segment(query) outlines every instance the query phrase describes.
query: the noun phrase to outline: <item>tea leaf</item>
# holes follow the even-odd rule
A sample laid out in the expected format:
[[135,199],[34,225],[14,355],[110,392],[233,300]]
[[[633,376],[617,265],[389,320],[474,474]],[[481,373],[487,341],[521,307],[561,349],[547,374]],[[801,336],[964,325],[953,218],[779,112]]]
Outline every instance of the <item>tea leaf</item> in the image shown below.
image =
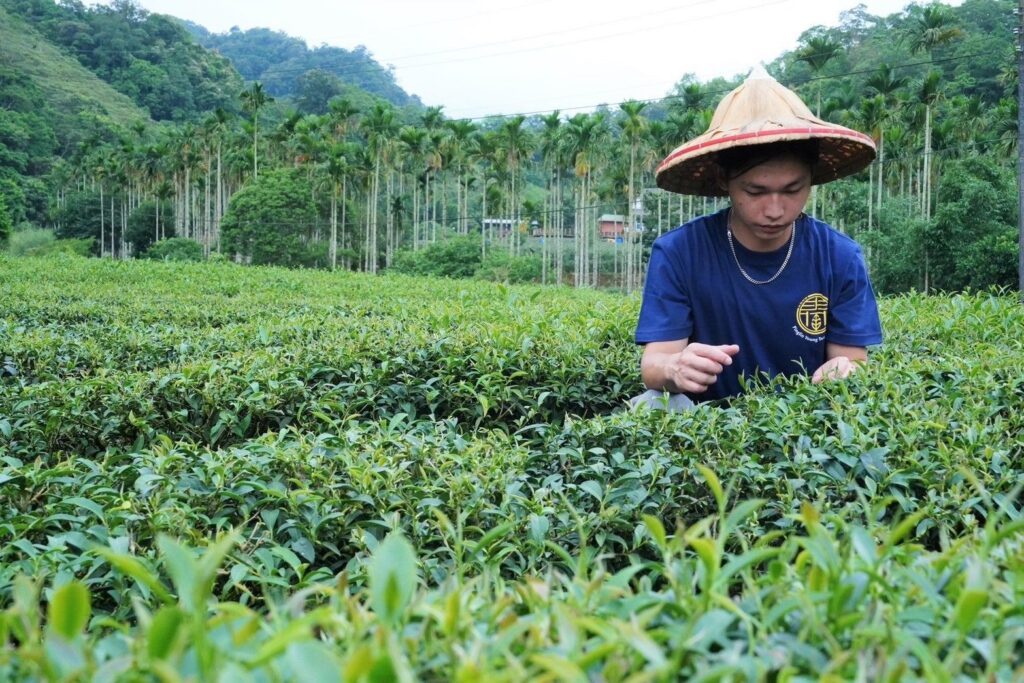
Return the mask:
[[369,569],[371,605],[376,613],[384,622],[393,627],[399,623],[415,589],[417,578],[417,561],[413,548],[400,532],[392,532],[375,550]]
[[76,581],[72,581],[56,589],[49,605],[48,612],[48,623],[51,629],[68,641],[72,641],[81,634],[91,616],[91,601],[88,589],[82,584]]
[[711,490],[717,504],[719,510],[724,510],[725,506],[725,494],[717,475],[708,467],[697,462],[696,466],[705,480]]
[[185,618],[184,612],[176,606],[167,605],[161,608],[154,616],[148,630],[148,655],[154,659],[166,659],[173,650],[181,635],[181,628]]

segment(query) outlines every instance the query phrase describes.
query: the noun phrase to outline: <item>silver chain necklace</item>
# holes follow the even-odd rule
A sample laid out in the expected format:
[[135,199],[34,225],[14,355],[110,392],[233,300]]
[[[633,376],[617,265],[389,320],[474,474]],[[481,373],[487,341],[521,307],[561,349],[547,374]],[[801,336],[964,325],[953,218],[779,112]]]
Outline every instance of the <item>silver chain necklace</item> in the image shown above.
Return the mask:
[[731,216],[727,228],[727,238],[730,249],[736,264],[742,276],[749,282],[755,285],[763,285],[771,283],[779,277],[785,269],[789,262],[793,252],[795,241],[795,232],[796,220],[791,226],[791,235],[787,252],[782,264],[773,276],[765,280],[756,280],[747,273],[741,265],[734,245],[731,227]]

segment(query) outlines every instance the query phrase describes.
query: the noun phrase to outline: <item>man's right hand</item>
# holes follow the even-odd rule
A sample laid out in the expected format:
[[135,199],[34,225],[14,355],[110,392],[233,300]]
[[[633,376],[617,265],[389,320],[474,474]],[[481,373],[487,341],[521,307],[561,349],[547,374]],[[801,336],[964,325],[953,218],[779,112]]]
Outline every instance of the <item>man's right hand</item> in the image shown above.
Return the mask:
[[738,345],[719,345],[715,346],[696,343],[687,345],[683,351],[673,355],[669,361],[669,371],[673,384],[683,392],[702,393],[717,381],[718,376],[726,366],[731,365],[732,359],[739,351]]
[[678,342],[658,342],[648,344],[645,349],[641,367],[645,383],[649,388],[667,390],[674,393],[685,392],[695,394],[703,393],[717,381],[718,376],[726,366],[731,365],[732,359],[739,351],[738,345],[710,345],[698,343],[688,344],[685,339]]

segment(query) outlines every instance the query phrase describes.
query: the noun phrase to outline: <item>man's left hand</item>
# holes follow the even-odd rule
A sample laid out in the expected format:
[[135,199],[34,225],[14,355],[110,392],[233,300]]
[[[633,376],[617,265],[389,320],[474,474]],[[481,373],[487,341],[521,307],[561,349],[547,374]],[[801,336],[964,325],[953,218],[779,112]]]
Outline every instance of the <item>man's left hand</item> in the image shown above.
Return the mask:
[[845,356],[837,356],[830,359],[823,364],[813,373],[812,381],[815,385],[825,381],[844,379],[858,370],[858,363]]

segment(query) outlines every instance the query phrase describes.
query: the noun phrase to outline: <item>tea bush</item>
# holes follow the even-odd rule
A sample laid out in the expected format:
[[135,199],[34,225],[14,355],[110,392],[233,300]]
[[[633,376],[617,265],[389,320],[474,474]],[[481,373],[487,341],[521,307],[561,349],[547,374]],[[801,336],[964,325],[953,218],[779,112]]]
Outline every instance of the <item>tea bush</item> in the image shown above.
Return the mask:
[[846,382],[815,386],[803,377],[753,385],[744,397],[681,415],[625,410],[626,400],[640,390],[632,331],[639,300],[591,292],[397,276],[375,277],[200,264],[63,259],[60,264],[0,257],[0,581],[0,680],[198,680],[1017,680],[1024,675],[1024,527],[1020,501],[1024,446],[1024,310],[1010,295],[906,296],[882,301],[886,340],[869,365]]

